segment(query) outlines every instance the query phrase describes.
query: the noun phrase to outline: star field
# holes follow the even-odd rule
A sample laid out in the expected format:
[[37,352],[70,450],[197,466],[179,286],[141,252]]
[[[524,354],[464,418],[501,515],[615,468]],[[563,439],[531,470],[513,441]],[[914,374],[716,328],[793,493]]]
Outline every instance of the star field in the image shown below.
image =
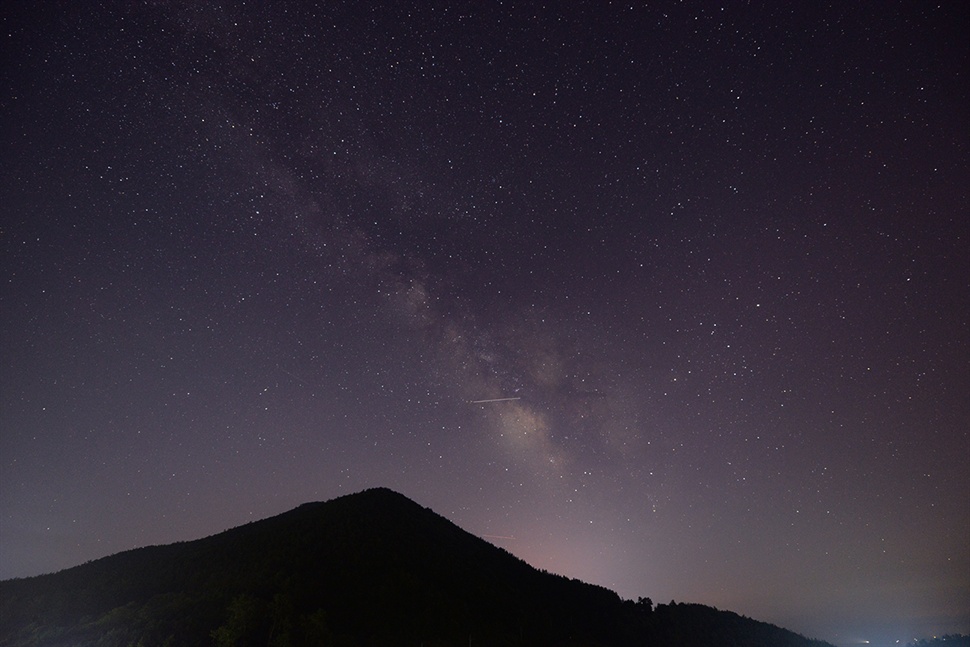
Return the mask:
[[137,546],[197,538],[301,505],[380,485],[395,489],[539,567],[613,588],[622,596],[708,603],[840,644],[884,644],[970,629],[970,268],[967,8],[960,3],[891,2],[887,4],[535,3],[188,3],[53,3],[3,9],[3,167],[0,171],[0,578],[36,575]]

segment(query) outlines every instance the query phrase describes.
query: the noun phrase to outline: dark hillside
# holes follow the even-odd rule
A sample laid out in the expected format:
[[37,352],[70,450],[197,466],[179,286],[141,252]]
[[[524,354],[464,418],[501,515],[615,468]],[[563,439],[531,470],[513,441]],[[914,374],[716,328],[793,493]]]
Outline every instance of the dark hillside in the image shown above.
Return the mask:
[[278,645],[535,645],[785,645],[804,647],[812,642],[776,627],[696,605],[658,606],[623,602],[613,591],[539,571],[393,491],[377,488],[327,502],[306,504],[281,515],[196,541],[132,550],[54,574],[0,583],[0,645]]

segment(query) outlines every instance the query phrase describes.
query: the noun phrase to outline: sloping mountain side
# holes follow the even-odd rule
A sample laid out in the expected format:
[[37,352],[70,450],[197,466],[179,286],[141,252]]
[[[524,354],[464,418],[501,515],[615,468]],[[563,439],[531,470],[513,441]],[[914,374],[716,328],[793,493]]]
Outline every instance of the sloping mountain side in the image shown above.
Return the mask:
[[810,640],[778,627],[700,605],[677,604],[653,606],[649,600],[625,601],[607,589],[536,570],[514,556],[466,532],[439,515],[390,490],[380,488],[321,503],[309,503],[283,514],[195,541],[132,550],[49,575],[0,582],[0,646],[118,646],[271,645],[275,647],[322,645],[357,646],[479,645],[514,646],[680,646],[823,647],[826,643]]

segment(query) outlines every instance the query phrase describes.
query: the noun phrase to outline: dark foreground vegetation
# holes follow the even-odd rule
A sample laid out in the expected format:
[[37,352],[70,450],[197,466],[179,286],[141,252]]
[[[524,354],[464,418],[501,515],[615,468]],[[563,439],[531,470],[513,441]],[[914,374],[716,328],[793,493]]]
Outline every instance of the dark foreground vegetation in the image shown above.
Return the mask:
[[826,643],[810,640],[778,627],[700,605],[624,601],[607,589],[536,570],[507,552],[469,534],[433,512],[388,489],[374,489],[328,502],[307,504],[279,516],[242,526],[202,540],[128,551],[50,575],[0,582],[0,646],[212,646],[434,646],[438,645],[553,646],[628,646],[823,647]]

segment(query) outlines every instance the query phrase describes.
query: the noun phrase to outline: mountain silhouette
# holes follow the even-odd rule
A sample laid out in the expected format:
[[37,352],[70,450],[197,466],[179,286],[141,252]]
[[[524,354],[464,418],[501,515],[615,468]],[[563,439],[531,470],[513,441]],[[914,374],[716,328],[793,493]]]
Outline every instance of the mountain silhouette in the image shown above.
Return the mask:
[[714,645],[764,647],[822,647],[826,645],[772,625],[700,605],[670,603],[655,606],[647,599],[625,601],[608,589],[540,571],[394,491],[378,488],[320,503],[308,503],[283,514],[194,541],[131,550],[48,575],[0,582],[0,646],[139,646],[250,645],[429,646],[460,645],[605,647]]

